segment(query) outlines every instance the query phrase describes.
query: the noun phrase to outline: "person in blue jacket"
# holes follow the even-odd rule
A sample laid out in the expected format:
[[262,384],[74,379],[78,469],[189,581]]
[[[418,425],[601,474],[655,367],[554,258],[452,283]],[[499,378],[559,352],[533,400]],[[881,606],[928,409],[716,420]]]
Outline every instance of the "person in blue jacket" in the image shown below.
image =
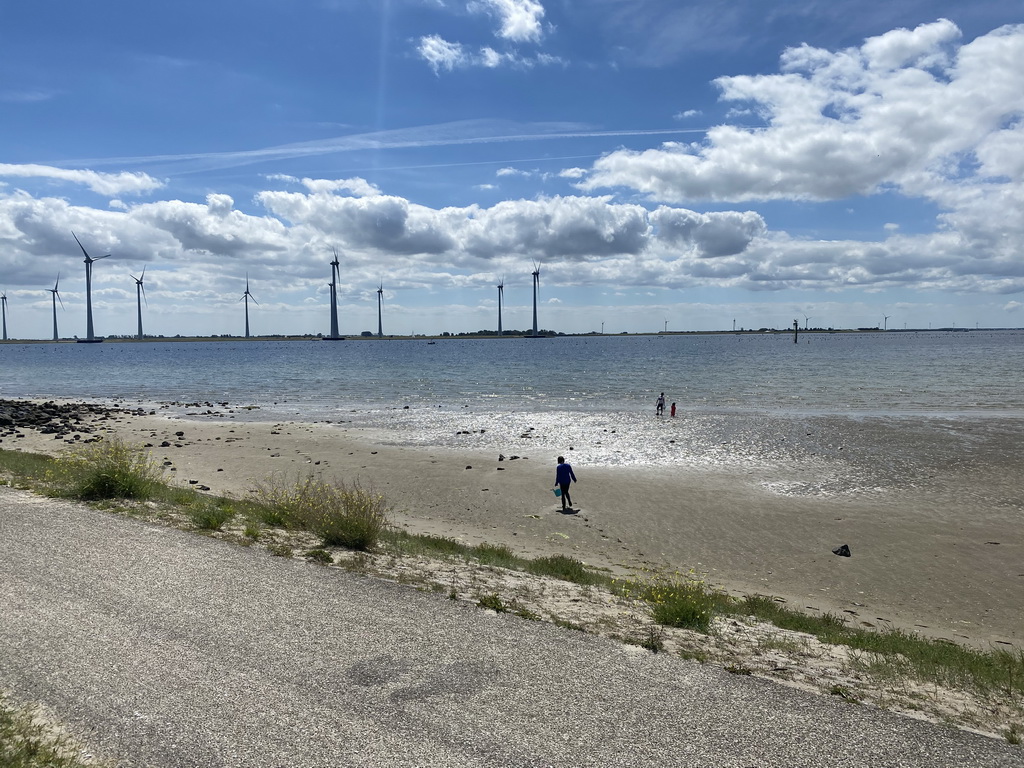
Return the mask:
[[560,456],[557,458],[556,479],[556,484],[561,490],[562,511],[566,511],[567,507],[572,508],[572,503],[571,498],[569,493],[570,483],[577,481],[571,465],[566,462],[564,457]]

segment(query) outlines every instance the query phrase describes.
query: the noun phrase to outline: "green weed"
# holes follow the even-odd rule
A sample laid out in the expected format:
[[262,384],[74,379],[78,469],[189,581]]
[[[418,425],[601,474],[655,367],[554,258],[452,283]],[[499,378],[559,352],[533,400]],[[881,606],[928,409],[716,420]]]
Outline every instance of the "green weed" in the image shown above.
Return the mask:
[[52,464],[51,483],[59,496],[90,501],[110,499],[125,499],[144,500],[154,497],[162,485],[163,469],[142,448],[130,445],[119,439],[115,438],[91,443],[77,447],[58,457]]
[[201,530],[209,530],[214,531],[219,530],[234,517],[235,511],[228,501],[221,499],[215,499],[197,496],[186,507],[190,520],[195,527]]
[[33,718],[31,711],[26,708],[12,706],[4,697],[0,695],[0,765],[4,768],[79,768],[86,765],[76,757],[78,751],[67,739],[50,733]]
[[387,524],[387,510],[383,497],[362,488],[358,484],[348,485],[341,482],[328,482],[318,475],[310,474],[291,483],[274,477],[256,487],[256,495],[259,502],[257,515],[263,523],[287,528],[307,530],[321,537],[324,546],[339,546],[356,550],[367,550],[376,546]]

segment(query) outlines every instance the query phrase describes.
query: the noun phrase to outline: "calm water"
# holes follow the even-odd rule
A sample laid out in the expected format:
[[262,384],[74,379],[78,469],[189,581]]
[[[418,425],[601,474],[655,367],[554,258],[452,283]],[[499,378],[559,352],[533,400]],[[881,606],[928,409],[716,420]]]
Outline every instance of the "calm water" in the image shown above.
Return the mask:
[[[788,335],[585,337],[543,339],[409,340],[172,343],[34,344],[0,345],[0,397],[48,397],[147,404],[211,402],[218,418],[324,421],[382,431],[381,439],[404,444],[469,447],[499,451],[564,452],[572,448],[576,459],[598,464],[780,467],[796,461],[822,468],[809,493],[903,483],[950,463],[1008,461],[1024,426],[1024,331],[972,331],[922,333],[805,334],[796,345]],[[654,419],[654,401],[660,391],[678,404],[678,419]],[[177,415],[201,413],[208,409],[176,405],[165,409]]]

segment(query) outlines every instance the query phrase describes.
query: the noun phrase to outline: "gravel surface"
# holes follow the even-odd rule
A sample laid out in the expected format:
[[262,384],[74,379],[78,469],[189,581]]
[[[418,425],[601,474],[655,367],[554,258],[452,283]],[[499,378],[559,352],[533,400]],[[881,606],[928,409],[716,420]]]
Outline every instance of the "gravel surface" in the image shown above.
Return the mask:
[[39,701],[92,749],[118,766],[307,766],[758,766],[1024,766],[1024,751],[1005,743],[640,650],[545,624],[498,615],[405,587],[91,510],[0,487],[0,686],[24,701]]

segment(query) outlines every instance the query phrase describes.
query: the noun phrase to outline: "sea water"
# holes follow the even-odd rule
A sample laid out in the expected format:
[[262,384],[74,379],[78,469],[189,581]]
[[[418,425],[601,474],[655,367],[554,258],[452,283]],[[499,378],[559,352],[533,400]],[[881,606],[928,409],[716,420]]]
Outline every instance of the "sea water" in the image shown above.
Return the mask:
[[[573,461],[606,466],[739,468],[775,477],[776,490],[785,493],[845,493],[906,485],[953,467],[962,472],[974,466],[1012,466],[1024,438],[1024,331],[801,333],[794,344],[792,334],[685,334],[482,339],[397,339],[27,344],[0,344],[0,398],[56,398],[147,406],[184,417],[308,421],[364,429],[388,443],[544,456],[572,451]],[[678,416],[655,416],[655,401],[662,391]],[[799,465],[805,480],[780,479],[780,469]]]

